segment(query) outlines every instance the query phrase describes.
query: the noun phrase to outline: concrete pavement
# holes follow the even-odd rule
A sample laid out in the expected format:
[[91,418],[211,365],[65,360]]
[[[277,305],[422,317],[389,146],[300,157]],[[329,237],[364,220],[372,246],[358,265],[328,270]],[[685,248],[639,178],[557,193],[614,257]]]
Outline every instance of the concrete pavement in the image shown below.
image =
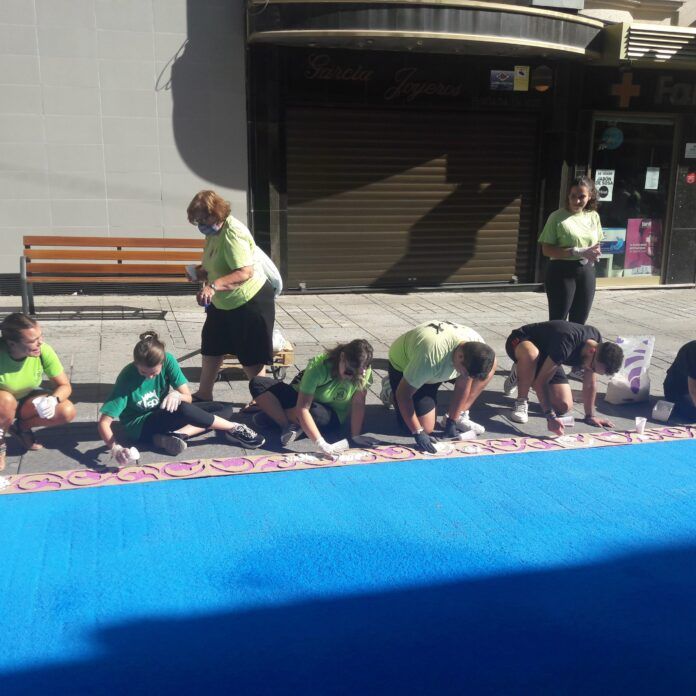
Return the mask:
[[[362,336],[374,346],[376,378],[367,400],[366,431],[386,442],[410,443],[413,439],[398,434],[393,413],[386,410],[378,399],[381,378],[385,373],[388,348],[393,339],[419,322],[436,318],[465,324],[477,329],[498,354],[499,372],[472,412],[472,418],[486,426],[486,437],[546,434],[545,422],[535,401],[530,402],[530,422],[522,427],[507,419],[512,401],[502,395],[502,384],[511,363],[504,352],[504,341],[512,328],[547,318],[546,296],[541,292],[508,292],[438,292],[395,294],[298,295],[281,297],[277,305],[277,324],[295,348],[295,365],[288,369],[288,380],[325,346]],[[204,314],[191,296],[37,296],[37,310],[46,340],[56,349],[72,382],[78,415],[74,424],[36,432],[45,449],[35,452],[24,452],[16,441],[9,437],[6,474],[70,469],[108,464],[108,453],[98,437],[96,423],[99,407],[107,397],[119,371],[128,363],[139,333],[154,328],[177,358],[198,349]],[[650,373],[652,384],[650,405],[612,406],[603,402],[606,380],[599,386],[598,411],[609,415],[620,429],[632,429],[635,415],[649,415],[652,403],[662,396],[662,382],[666,370],[681,344],[696,338],[695,289],[599,290],[589,321],[611,340],[618,335],[655,334],[657,340]],[[232,370],[215,386],[215,399],[243,406],[250,398],[241,370]],[[228,456],[237,449],[220,443],[211,433],[192,441],[180,459]],[[200,375],[200,356],[195,355],[180,363],[194,390]],[[171,460],[168,455],[141,447],[142,464]],[[254,453],[280,451],[277,431],[270,431],[265,448]],[[21,306],[19,298],[4,297],[1,315],[15,311]],[[308,449],[307,440],[300,440],[292,447],[299,452]],[[583,408],[576,398],[574,416],[582,418]],[[240,413],[240,421],[250,423],[250,417]],[[581,423],[576,430],[592,430]],[[448,401],[445,394],[439,413]],[[581,383],[570,381],[575,390]]]

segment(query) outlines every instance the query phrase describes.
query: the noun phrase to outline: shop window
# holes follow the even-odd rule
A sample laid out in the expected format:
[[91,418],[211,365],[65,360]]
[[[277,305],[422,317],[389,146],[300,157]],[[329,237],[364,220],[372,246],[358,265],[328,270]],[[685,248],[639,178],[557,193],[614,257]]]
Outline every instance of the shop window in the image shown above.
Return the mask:
[[594,120],[592,154],[592,173],[597,184],[600,202],[599,212],[605,236],[597,272],[599,278],[615,279],[622,283],[655,283],[660,282],[673,143],[674,123],[667,119],[651,119],[629,118],[615,119],[598,117]]

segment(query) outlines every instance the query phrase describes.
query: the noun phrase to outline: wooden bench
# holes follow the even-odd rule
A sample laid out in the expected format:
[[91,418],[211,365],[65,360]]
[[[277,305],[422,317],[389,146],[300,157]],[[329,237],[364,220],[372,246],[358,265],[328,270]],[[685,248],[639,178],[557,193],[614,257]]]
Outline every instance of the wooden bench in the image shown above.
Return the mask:
[[38,283],[94,284],[186,282],[185,265],[200,263],[205,239],[118,237],[38,236],[24,236],[24,253],[20,260],[20,275],[22,299],[22,312],[30,314],[35,314],[33,286]]

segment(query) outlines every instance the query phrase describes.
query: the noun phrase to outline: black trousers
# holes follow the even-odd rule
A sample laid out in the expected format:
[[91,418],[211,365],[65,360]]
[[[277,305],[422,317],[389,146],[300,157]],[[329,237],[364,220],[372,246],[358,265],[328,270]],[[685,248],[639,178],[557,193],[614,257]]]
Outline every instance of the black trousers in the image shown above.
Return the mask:
[[567,320],[580,324],[585,324],[589,315],[594,297],[596,285],[595,266],[588,263],[584,265],[577,261],[557,260],[548,261],[546,272],[545,287],[548,300],[549,312],[549,320]]
[[226,404],[218,402],[206,402],[188,403],[182,402],[174,413],[158,408],[145,420],[139,439],[144,442],[149,442],[155,434],[173,432],[187,425],[203,428],[210,428],[216,415],[227,420],[231,418],[234,408],[231,404]]
[[688,391],[688,385],[684,389],[684,385],[680,384],[678,380],[672,380],[667,376],[663,384],[665,399],[675,404],[674,411],[675,414],[691,422],[696,422],[696,407]]

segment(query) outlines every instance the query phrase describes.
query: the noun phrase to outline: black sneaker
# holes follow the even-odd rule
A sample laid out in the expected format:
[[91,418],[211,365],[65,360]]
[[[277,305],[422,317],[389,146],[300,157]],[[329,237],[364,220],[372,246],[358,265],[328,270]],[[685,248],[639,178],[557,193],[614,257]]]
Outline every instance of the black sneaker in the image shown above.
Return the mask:
[[183,438],[171,433],[167,434],[158,433],[158,434],[153,435],[152,440],[155,446],[163,450],[168,454],[172,456],[176,456],[187,449],[187,442]]
[[235,430],[224,431],[223,436],[226,441],[231,444],[250,449],[255,449],[265,445],[265,438],[244,424],[236,424]]

